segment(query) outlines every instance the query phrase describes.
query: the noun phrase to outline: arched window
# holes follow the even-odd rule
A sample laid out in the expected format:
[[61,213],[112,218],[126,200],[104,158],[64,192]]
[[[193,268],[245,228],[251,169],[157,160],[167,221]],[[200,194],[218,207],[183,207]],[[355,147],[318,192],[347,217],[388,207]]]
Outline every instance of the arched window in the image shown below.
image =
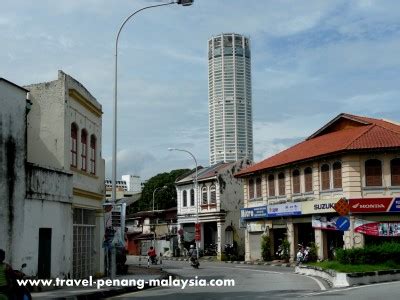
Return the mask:
[[208,194],[207,187],[204,186],[202,189],[202,204],[208,204]]
[[190,205],[193,206],[195,205],[195,194],[194,189],[191,189],[190,192]]
[[309,192],[313,191],[312,180],[312,169],[311,167],[307,167],[304,171],[304,176],[305,188],[305,192]]
[[97,153],[96,152],[97,145],[97,140],[95,136],[96,135],[91,135],[90,140],[90,173],[94,175],[96,174],[96,157]]
[[256,198],[258,198],[262,197],[262,180],[261,178],[257,178],[256,181]]
[[248,182],[248,193],[249,199],[254,199],[254,179],[250,179]]
[[77,146],[78,128],[76,124],[72,122],[71,127],[71,167],[77,167]]
[[87,144],[87,132],[84,128],[81,132],[81,170],[86,171],[87,169],[87,151],[88,153]]
[[292,173],[293,189],[293,193],[296,194],[300,193],[300,171],[298,170],[294,170]]
[[280,196],[285,195],[285,177],[284,173],[279,173],[278,178],[278,191]]
[[335,162],[333,165],[333,188],[342,188],[342,166],[341,162]]
[[365,170],[366,182],[366,186],[382,186],[382,165],[380,160],[376,159],[370,159],[365,162]]
[[391,185],[394,186],[400,186],[400,158],[396,158],[396,159],[391,160]]
[[184,207],[188,206],[187,205],[187,192],[185,189],[182,193],[183,208]]
[[210,202],[211,204],[215,204],[216,202],[216,186],[214,185],[213,184],[210,188]]
[[330,188],[330,166],[327,164],[323,164],[321,168],[321,189],[324,190],[329,190]]
[[268,180],[269,196],[271,197],[275,196],[275,179],[273,174],[271,174],[268,176]]

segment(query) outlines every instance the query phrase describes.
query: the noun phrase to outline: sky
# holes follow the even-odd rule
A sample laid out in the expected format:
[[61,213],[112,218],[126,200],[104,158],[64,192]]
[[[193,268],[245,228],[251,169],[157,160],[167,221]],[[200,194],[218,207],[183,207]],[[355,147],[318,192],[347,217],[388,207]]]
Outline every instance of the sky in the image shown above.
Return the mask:
[[[179,168],[193,168],[194,163],[191,157],[182,152],[168,152],[167,147],[182,148],[191,151],[196,157],[200,165],[207,166],[209,161],[208,120],[207,42],[210,37],[225,32],[234,32],[250,37],[252,57],[254,160],[258,162],[306,138],[338,114],[343,112],[400,121],[400,1],[370,0],[301,0],[196,0],[192,7],[173,5],[142,11],[127,23],[120,35],[118,83],[118,154],[117,175],[134,174],[146,179],[157,174]],[[103,136],[102,155],[106,162],[106,177],[111,177],[113,85],[114,79],[114,47],[117,30],[127,16],[140,8],[169,1],[133,0],[34,0],[1,0],[0,21],[0,76],[21,85],[55,80],[60,69],[77,79],[98,99],[103,109]]]

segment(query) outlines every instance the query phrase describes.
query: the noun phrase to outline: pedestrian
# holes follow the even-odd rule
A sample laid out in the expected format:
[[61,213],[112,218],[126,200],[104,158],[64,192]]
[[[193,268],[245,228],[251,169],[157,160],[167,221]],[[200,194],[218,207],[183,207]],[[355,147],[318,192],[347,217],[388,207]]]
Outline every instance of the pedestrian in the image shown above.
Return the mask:
[[5,258],[5,251],[2,249],[0,249],[0,300],[5,300],[11,298],[11,278],[12,270],[11,266],[7,264],[4,262]]

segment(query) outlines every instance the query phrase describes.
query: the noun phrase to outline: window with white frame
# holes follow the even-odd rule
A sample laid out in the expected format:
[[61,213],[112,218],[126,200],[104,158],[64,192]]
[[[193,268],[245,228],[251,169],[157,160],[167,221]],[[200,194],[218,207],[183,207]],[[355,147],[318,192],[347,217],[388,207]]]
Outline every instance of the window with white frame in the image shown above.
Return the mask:
[[321,189],[324,190],[329,190],[330,188],[330,166],[327,164],[323,164],[321,167]]
[[210,203],[212,204],[216,204],[216,186],[214,185],[213,184],[210,188]]
[[202,204],[206,204],[204,205],[208,204],[208,191],[206,186],[205,185],[202,189]]
[[185,189],[182,193],[182,203],[183,207],[187,207],[187,192]]
[[191,189],[190,192],[190,205],[193,206],[195,205],[195,194],[194,189]]

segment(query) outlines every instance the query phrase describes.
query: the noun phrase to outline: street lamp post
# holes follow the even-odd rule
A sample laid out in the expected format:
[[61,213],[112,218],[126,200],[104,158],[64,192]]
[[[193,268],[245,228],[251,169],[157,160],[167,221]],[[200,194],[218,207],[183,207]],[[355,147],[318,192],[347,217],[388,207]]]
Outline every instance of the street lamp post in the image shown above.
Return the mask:
[[[117,33],[115,43],[115,58],[114,81],[114,92],[113,115],[113,137],[112,142],[113,144],[112,153],[112,204],[114,205],[116,201],[116,184],[117,162],[117,98],[118,76],[118,47],[119,37],[122,30],[125,25],[133,16],[142,11],[147,9],[170,5],[174,4],[178,4],[184,6],[190,6],[194,0],[180,0],[167,3],[149,6],[142,8],[136,11],[130,15],[124,20]],[[114,279],[116,274],[116,250],[113,245],[111,256],[111,264],[110,268],[111,270],[110,274],[112,279]]]
[[[194,155],[189,151],[184,149],[172,148],[168,148],[169,151],[179,151],[188,153],[193,159],[195,163],[195,178],[194,183],[195,189],[195,193],[196,213],[196,219],[195,232],[196,230],[196,226],[199,226],[196,224],[199,224],[199,206],[198,187],[198,166],[197,161]],[[196,241],[196,247],[197,259],[199,259],[199,244],[197,240]]]
[[164,186],[162,187],[156,187],[158,188],[154,189],[153,193],[152,202],[152,210],[154,213],[155,207],[155,196],[156,192],[162,189],[166,189],[167,187],[168,186]]

